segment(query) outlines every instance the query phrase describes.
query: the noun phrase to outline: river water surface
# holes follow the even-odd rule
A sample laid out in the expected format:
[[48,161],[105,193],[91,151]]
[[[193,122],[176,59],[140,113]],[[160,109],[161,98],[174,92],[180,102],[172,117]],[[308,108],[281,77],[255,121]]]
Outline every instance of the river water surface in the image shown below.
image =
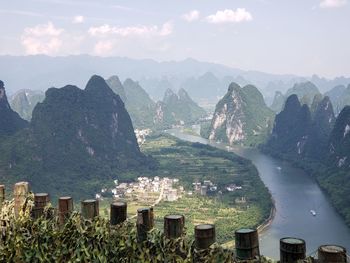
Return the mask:
[[[279,239],[283,237],[292,236],[301,238],[306,241],[307,251],[308,255],[312,254],[317,250],[318,246],[326,244],[336,244],[346,247],[348,252],[350,251],[350,229],[346,226],[344,221],[336,212],[327,199],[314,179],[307,175],[303,170],[293,167],[287,162],[271,157],[262,153],[258,149],[238,147],[230,147],[230,150],[239,155],[252,161],[257,168],[261,178],[270,191],[275,201],[276,209],[276,214],[270,226],[260,236],[260,250],[263,255],[277,259],[279,258]],[[208,144],[223,149],[227,149],[226,144],[211,142],[201,137],[184,134],[181,129],[172,129],[167,132],[183,140]],[[314,217],[309,210],[315,210],[317,214]]]

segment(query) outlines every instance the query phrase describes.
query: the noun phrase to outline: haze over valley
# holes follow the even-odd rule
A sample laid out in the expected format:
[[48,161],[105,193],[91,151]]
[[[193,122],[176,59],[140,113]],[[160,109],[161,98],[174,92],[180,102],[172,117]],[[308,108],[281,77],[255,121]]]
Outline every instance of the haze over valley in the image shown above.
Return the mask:
[[274,0],[244,1],[187,1],[142,3],[138,1],[46,0],[16,1],[0,4],[0,22],[7,25],[1,28],[0,67],[0,215],[2,234],[0,253],[0,262],[150,262],[277,262],[348,262],[350,243],[350,63],[348,26],[350,22],[350,6],[347,0],[322,0],[283,2]]

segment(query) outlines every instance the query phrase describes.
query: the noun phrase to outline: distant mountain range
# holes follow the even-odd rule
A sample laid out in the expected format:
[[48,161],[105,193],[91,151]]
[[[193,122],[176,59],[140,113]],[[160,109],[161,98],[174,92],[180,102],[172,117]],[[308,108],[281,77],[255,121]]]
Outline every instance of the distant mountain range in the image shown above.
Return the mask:
[[130,79],[126,79],[123,84],[122,84],[117,76],[113,76],[107,80],[108,84],[114,92],[120,96],[125,104],[126,108],[130,115],[134,126],[137,128],[150,128],[154,125],[155,107],[155,103],[149,96],[145,90],[136,82]]
[[311,110],[316,108],[318,103],[322,100],[323,97],[328,96],[334,107],[334,112],[337,116],[345,106],[350,105],[350,83],[347,87],[343,85],[339,85],[322,94],[318,88],[314,83],[308,81],[306,82],[296,83],[292,88],[288,89],[284,95],[281,91],[276,91],[274,99],[270,107],[273,110],[278,113],[283,109],[285,102],[288,97],[293,94],[297,95],[298,98],[302,104],[307,104]]
[[166,126],[170,126],[174,124],[181,124],[179,125],[188,124],[196,121],[201,118],[206,117],[207,114],[205,110],[197,105],[190,97],[184,89],[180,89],[176,95],[171,89],[167,89],[165,93],[162,101],[158,101],[156,105],[156,112],[155,123],[162,124]]
[[130,79],[125,80],[123,84],[122,84],[117,76],[113,76],[107,80],[107,82],[113,91],[121,97],[124,102],[127,109],[130,114],[133,124],[137,128],[163,129],[171,127],[173,125],[191,123],[208,114],[192,100],[184,89],[180,89],[176,95],[170,88],[166,90],[162,101],[154,102],[145,90],[141,87],[139,83]]
[[271,109],[278,113],[279,112],[283,109],[285,101],[290,95],[295,94],[301,102],[302,104],[306,104],[310,107],[316,95],[318,95],[322,96],[322,95],[316,85],[309,81],[305,82],[303,82],[294,84],[294,86],[287,90],[285,94],[283,94],[279,91],[276,92],[275,95],[272,105],[271,104]]
[[338,115],[343,108],[348,105],[350,105],[350,83],[346,88],[344,85],[340,85],[335,87],[329,91],[324,94],[327,96],[329,96],[334,106],[335,112]]
[[1,77],[11,89],[7,90],[12,94],[21,89],[45,90],[50,87],[61,87],[68,83],[83,87],[87,78],[94,74],[105,76],[113,76],[116,71],[121,79],[131,78],[139,82],[154,100],[159,100],[168,88],[178,91],[181,87],[188,91],[189,95],[198,102],[202,100],[209,100],[213,103],[225,95],[227,86],[233,81],[241,85],[253,84],[261,91],[269,105],[272,100],[275,90],[284,92],[298,82],[312,81],[323,93],[338,85],[346,85],[350,84],[350,78],[341,77],[330,80],[316,76],[302,77],[290,74],[282,75],[236,69],[213,63],[202,62],[192,59],[180,61],[158,62],[150,59],[140,60],[118,57],[110,57],[106,58],[83,55],[60,57],[39,56],[0,56],[0,67]]
[[[129,78],[122,83],[117,76],[113,76],[106,80],[106,81],[115,94],[119,95],[132,119],[133,125],[136,128],[162,129],[181,124],[192,123],[203,117],[207,116],[206,111],[200,107],[192,100],[184,89],[180,89],[176,95],[171,89],[166,89],[163,101],[154,102],[145,90],[141,87],[139,83]],[[25,90],[20,90],[10,97],[9,102],[13,110],[17,112],[23,119],[30,121],[34,107],[45,99],[45,94],[41,91],[35,91],[27,89]]]

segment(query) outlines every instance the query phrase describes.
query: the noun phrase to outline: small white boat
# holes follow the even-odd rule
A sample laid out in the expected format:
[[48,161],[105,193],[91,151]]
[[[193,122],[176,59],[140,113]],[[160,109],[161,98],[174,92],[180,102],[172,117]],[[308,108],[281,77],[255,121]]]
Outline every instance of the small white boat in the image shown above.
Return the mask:
[[315,210],[310,210],[310,213],[314,216],[318,215],[317,214]]
[[277,168],[276,166],[277,170],[281,170],[282,168],[278,166]]

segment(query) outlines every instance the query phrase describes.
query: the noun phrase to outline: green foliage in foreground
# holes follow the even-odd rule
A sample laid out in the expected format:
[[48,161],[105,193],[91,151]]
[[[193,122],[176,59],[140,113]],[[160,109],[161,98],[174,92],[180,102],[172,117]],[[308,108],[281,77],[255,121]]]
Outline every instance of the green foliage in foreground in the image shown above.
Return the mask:
[[[57,218],[50,219],[40,218],[36,220],[31,219],[30,213],[33,203],[33,195],[26,200],[26,206],[16,220],[13,211],[13,202],[6,202],[1,212],[0,217],[3,223],[2,232],[2,238],[0,244],[0,262],[7,262],[129,262],[221,262],[235,262],[232,250],[226,250],[214,243],[208,250],[196,251],[192,241],[184,236],[174,240],[166,239],[162,233],[155,229],[149,232],[147,241],[141,243],[137,242],[135,225],[127,222],[118,226],[110,226],[108,220],[98,217],[93,220],[85,220],[77,213],[73,213],[64,226],[60,227],[57,223]],[[261,262],[267,262],[264,258]]]

